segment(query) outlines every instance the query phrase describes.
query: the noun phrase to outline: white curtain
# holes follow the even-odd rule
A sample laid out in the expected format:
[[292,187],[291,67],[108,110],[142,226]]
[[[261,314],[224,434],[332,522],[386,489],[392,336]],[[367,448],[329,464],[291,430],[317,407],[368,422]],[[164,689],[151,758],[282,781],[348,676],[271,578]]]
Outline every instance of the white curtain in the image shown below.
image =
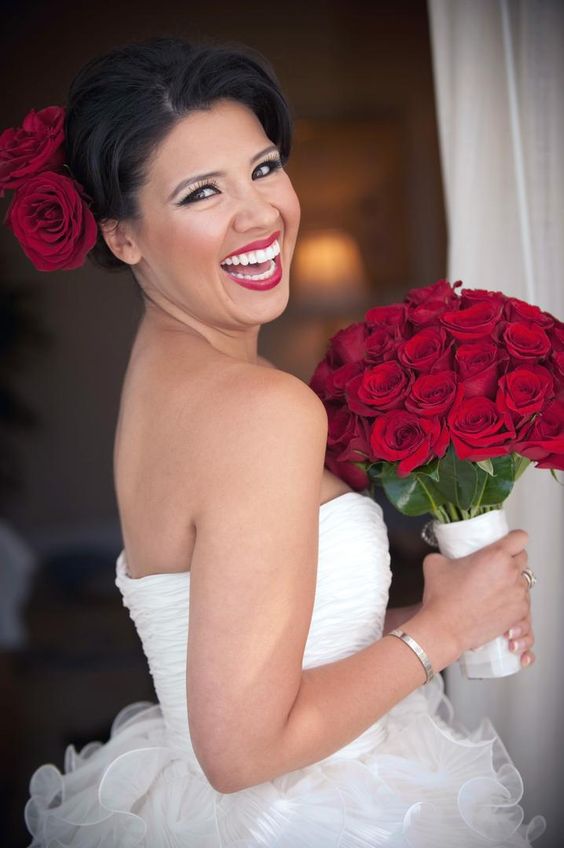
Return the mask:
[[[448,276],[451,281],[462,279],[468,287],[500,290],[534,303],[564,320],[564,0],[429,0],[429,9],[439,130],[449,234]],[[547,817],[548,829],[538,846],[564,844],[564,803],[561,798],[564,779],[564,490],[548,472],[529,468],[507,502],[509,525],[529,531],[529,562],[539,579],[531,594],[537,663],[511,677],[492,681],[466,681],[456,665],[447,670],[447,691],[461,720],[472,729],[484,714],[491,718],[525,782],[523,804],[526,820],[539,812]]]

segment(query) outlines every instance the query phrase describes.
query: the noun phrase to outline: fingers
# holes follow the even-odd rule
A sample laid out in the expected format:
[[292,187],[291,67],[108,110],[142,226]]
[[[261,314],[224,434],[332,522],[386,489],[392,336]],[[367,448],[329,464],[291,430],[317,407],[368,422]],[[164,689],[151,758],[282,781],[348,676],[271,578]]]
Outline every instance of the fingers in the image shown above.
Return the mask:
[[523,530],[518,529],[510,531],[496,543],[513,556],[515,556],[522,553],[528,542],[528,533]]
[[515,653],[520,653],[521,665],[525,667],[532,664],[536,658],[535,653],[529,649],[535,644],[534,632],[531,624],[530,617],[526,617],[504,634],[509,640],[508,649]]

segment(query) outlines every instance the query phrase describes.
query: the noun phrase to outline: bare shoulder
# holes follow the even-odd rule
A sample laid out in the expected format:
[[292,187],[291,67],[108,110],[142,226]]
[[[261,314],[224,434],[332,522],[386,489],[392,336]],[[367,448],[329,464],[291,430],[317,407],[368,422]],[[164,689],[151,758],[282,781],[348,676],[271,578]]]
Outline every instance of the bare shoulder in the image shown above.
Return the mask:
[[238,462],[241,467],[250,459],[265,461],[269,456],[271,462],[282,461],[292,452],[313,450],[316,455],[325,447],[327,432],[327,413],[321,400],[306,383],[288,372],[242,363],[235,363],[225,368],[221,375],[216,377],[208,388],[202,414],[199,418],[200,440],[212,449],[199,455],[205,459],[198,468],[198,475],[213,476],[216,462],[235,468]]

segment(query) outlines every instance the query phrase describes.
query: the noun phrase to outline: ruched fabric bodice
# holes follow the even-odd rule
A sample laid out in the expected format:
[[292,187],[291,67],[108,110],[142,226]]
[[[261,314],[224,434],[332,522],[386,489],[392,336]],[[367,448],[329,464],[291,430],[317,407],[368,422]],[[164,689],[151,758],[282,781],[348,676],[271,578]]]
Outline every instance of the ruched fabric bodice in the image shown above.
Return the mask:
[[[516,848],[528,848],[547,828],[540,814],[525,825],[520,801],[524,782],[488,718],[471,732],[456,721],[439,673],[427,685],[418,687],[354,740],[321,761],[233,793],[223,794],[211,787],[191,747],[187,717],[186,667],[190,581],[190,573],[166,573],[135,579],[129,578],[123,550],[116,563],[116,583],[140,636],[154,682],[158,704],[134,703],[124,708],[114,720],[107,743],[91,742],[78,753],[72,745],[67,748],[64,772],[47,763],[33,774],[25,814],[33,848],[60,846],[87,848],[352,848]],[[305,669],[348,657],[382,636],[391,577],[387,535],[381,508],[364,493],[348,492],[322,505],[319,512],[319,549],[314,606],[303,659]]]

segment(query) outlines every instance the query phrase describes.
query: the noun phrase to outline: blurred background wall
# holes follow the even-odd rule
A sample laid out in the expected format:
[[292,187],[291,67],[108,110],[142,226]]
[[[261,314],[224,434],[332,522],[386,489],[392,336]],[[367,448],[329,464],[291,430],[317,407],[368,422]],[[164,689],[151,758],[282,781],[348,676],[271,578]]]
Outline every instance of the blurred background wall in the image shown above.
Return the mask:
[[[101,0],[94,4],[3,0],[0,60],[3,88],[0,127],[17,126],[30,109],[65,104],[69,82],[85,61],[120,44],[158,34],[243,42],[263,52],[273,64],[296,115],[296,143],[288,168],[302,201],[302,234],[297,248],[290,304],[285,314],[261,331],[260,354],[307,381],[334,331],[363,316],[366,307],[399,299],[409,287],[431,283],[445,274],[446,240],[427,13],[425,0],[315,0],[270,4],[225,0],[198,2]],[[65,745],[106,738],[115,712],[130,701],[152,698],[152,688],[137,641],[113,582],[113,568],[121,542],[112,477],[113,438],[122,380],[141,307],[129,275],[112,275],[87,265],[73,272],[41,273],[34,269],[7,228],[0,227],[0,329],[11,348],[0,364],[1,457],[0,534],[25,573],[30,595],[23,605],[22,629],[0,644],[2,731],[0,735],[1,845],[26,845],[21,813],[32,769],[50,759],[60,767]],[[387,511],[393,554],[393,600],[407,604],[419,599],[421,558],[427,550],[419,540],[420,523]],[[0,201],[2,216],[8,207],[8,196]],[[310,256],[325,257],[316,269]]]

